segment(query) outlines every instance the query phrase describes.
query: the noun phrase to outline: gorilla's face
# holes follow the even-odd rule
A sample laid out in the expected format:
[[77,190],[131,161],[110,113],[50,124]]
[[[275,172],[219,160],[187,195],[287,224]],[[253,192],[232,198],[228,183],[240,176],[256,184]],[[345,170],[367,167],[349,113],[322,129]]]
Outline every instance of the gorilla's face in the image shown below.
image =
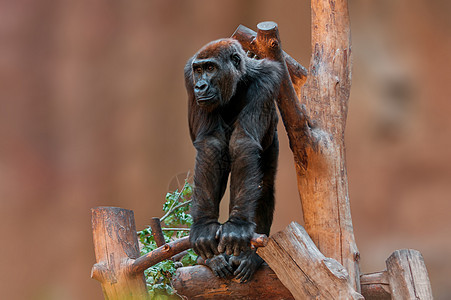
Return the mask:
[[242,61],[241,57],[245,52],[233,41],[222,41],[213,42],[205,46],[194,58],[192,62],[192,72],[194,87],[194,95],[199,106],[211,109],[228,103],[235,93],[237,85],[242,77]]

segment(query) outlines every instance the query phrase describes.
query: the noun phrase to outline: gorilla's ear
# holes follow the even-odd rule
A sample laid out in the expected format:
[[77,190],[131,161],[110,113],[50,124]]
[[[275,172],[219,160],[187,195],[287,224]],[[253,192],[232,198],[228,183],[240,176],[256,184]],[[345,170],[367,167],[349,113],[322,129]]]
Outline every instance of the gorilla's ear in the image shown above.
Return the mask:
[[241,60],[241,58],[238,53],[233,53],[231,56],[232,63],[233,63],[236,68],[238,68],[240,64]]

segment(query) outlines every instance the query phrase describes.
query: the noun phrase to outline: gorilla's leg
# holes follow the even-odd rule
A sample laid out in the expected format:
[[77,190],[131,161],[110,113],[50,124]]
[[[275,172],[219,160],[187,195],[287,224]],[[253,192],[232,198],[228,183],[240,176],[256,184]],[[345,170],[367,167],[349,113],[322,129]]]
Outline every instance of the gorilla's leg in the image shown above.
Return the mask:
[[275,132],[274,138],[272,144],[262,153],[261,164],[263,174],[263,178],[261,186],[262,191],[261,196],[258,201],[255,217],[256,229],[256,233],[265,234],[269,237],[270,229],[272,224],[275,205],[274,194],[275,174],[276,176],[278,158],[279,148],[277,132]]

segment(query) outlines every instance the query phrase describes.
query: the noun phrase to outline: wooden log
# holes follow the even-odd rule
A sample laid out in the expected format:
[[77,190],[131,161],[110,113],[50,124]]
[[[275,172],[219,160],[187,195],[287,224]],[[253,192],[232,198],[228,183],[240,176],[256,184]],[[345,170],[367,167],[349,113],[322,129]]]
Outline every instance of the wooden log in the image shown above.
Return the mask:
[[274,272],[266,265],[263,265],[254,275],[251,281],[245,283],[241,283],[237,280],[228,278],[224,279],[216,277],[207,266],[197,266],[178,268],[173,280],[173,285],[179,294],[188,299],[213,299],[217,300],[234,299],[240,300],[241,299],[294,299],[291,294],[278,279]]
[[102,287],[105,299],[150,299],[147,289],[143,273],[131,274],[126,266],[130,261],[139,257],[139,249],[133,211],[114,207],[97,207],[92,210],[92,221],[93,237],[96,259],[96,263],[92,269],[91,277],[101,282]]
[[326,258],[318,249],[302,226],[293,221],[286,229],[271,236],[266,247],[257,249],[257,253],[264,259],[277,275],[280,280],[287,289],[291,292],[295,299],[364,299],[361,295],[355,291],[346,269],[335,260],[330,258]]
[[392,298],[396,300],[407,299],[405,300],[411,299],[426,300],[433,299],[432,292],[427,270],[422,256],[420,252],[412,249],[403,249],[395,251],[387,260],[386,263]]
[[389,284],[387,270],[382,272],[373,273],[367,274],[362,274],[360,278],[361,288],[361,293],[366,300],[388,300],[392,299],[391,297],[391,293]]

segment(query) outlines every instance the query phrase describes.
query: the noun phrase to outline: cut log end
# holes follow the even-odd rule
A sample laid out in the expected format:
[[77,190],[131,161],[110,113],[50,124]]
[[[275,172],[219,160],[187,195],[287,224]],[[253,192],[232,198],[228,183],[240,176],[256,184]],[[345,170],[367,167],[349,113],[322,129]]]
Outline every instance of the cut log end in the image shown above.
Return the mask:
[[264,22],[260,22],[257,26],[258,29],[264,31],[274,30],[277,29],[278,26],[277,23],[276,23],[272,21],[266,21]]

